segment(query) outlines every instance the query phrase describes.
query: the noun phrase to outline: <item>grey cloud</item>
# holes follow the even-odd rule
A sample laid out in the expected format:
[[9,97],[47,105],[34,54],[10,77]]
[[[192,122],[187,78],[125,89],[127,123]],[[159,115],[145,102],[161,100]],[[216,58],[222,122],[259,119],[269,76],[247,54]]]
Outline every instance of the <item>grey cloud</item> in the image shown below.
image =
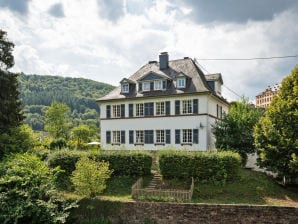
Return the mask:
[[123,0],[97,0],[100,9],[99,12],[100,16],[114,22],[116,22],[124,15],[123,4]]
[[183,5],[192,8],[191,17],[196,21],[201,23],[220,22],[228,22],[241,23],[246,22],[249,20],[259,21],[266,20],[270,20],[277,14],[290,8],[294,8],[298,9],[298,1],[294,0],[207,0],[174,0],[175,4],[179,5]]
[[63,6],[61,3],[57,3],[57,4],[52,5],[48,11],[49,14],[55,17],[60,18],[65,17]]
[[6,7],[13,11],[17,12],[23,15],[27,15],[28,11],[28,5],[31,0],[0,0],[0,8],[2,7]]

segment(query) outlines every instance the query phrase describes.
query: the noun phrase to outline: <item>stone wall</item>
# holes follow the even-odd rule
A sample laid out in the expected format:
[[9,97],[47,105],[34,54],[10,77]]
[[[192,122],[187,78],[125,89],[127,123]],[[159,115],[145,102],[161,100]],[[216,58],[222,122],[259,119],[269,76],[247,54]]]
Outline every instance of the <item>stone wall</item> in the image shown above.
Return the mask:
[[231,224],[235,223],[256,224],[268,223],[281,224],[298,224],[298,207],[259,206],[241,205],[220,205],[202,204],[180,203],[164,203],[142,202],[115,202],[101,201],[94,199],[96,200],[81,200],[79,208],[72,212],[73,219],[70,223],[80,223],[84,220],[89,219],[103,218],[108,219],[113,223],[138,224],[181,224],[179,223],[196,224],[198,223],[203,224],[217,224],[226,223]]

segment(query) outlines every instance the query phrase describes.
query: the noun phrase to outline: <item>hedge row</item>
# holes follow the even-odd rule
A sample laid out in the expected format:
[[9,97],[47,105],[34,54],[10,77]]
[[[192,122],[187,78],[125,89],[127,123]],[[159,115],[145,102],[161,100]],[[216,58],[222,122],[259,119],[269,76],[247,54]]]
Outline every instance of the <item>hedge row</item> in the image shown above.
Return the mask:
[[170,178],[188,178],[193,177],[199,180],[204,181],[220,181],[220,182],[232,179],[237,176],[241,166],[241,157],[236,153],[227,151],[223,152],[195,152],[171,150],[163,150],[158,152],[159,161],[159,165],[160,171],[163,177]]
[[76,151],[62,150],[51,153],[48,157],[48,165],[53,168],[59,166],[67,175],[71,175],[71,174],[75,169],[75,165],[79,158],[86,154],[89,158],[94,158],[98,161],[105,161],[109,162],[109,166],[110,170],[113,170],[113,175],[120,175],[139,176],[146,175],[150,174],[151,170],[152,158],[149,154],[145,152],[135,151],[129,151],[127,150],[123,151],[119,151],[103,152],[96,154],[88,152]]

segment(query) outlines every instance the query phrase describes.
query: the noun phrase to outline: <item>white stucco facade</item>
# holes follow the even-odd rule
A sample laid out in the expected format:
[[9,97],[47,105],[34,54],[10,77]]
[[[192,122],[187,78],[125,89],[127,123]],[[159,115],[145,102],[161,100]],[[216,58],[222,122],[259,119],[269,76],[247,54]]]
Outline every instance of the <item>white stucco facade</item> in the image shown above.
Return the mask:
[[[136,149],[157,150],[165,148],[170,148],[194,150],[211,150],[215,149],[215,140],[212,134],[212,126],[216,119],[220,119],[221,115],[220,110],[224,113],[227,113],[229,105],[212,94],[207,92],[208,93],[196,93],[167,96],[127,99],[123,99],[99,102],[101,114],[100,113],[101,125],[101,145],[103,149]],[[198,104],[198,111],[195,113],[189,113],[183,114],[183,106],[180,107],[180,114],[177,114],[175,106],[176,101],[182,102],[186,101],[193,102],[193,100],[197,100]],[[136,104],[144,104],[147,103],[154,103],[154,114],[151,116],[136,116]],[[153,141],[149,144],[138,144],[136,138],[136,131],[141,131],[144,130],[153,130]],[[116,118],[113,117],[113,111],[110,111],[111,117],[107,118],[107,106],[112,110],[114,105],[124,105],[125,111],[124,117]],[[195,130],[198,135],[198,140],[193,142],[183,143],[183,130]],[[170,102],[170,113],[166,115],[157,115],[157,109],[156,102]],[[157,141],[157,130],[166,130],[170,135],[170,139],[166,142],[161,143]],[[119,131],[125,134],[120,144],[119,141],[113,143],[113,133]],[[133,104],[133,116],[129,117],[129,104]],[[180,130],[180,141],[178,144],[176,140],[177,131],[175,130]],[[129,132],[133,132],[133,142],[130,138]],[[192,139],[196,134],[194,132],[190,134]],[[107,133],[109,133],[110,141],[107,141]],[[195,111],[193,107],[191,111]]]

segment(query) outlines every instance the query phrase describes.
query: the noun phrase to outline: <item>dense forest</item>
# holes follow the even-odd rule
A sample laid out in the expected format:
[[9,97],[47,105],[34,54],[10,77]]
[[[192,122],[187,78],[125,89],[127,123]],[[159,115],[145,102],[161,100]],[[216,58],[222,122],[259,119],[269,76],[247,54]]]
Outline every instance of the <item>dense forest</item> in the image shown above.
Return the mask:
[[53,101],[55,101],[67,104],[71,110],[71,114],[74,125],[83,124],[99,126],[99,108],[95,100],[106,94],[114,88],[114,87],[108,84],[102,83],[87,79],[81,78],[75,78],[54,76],[30,75],[21,74],[19,77],[20,85],[21,99],[24,107],[25,123],[29,124],[34,130],[44,130],[44,113],[48,106],[50,106]]

